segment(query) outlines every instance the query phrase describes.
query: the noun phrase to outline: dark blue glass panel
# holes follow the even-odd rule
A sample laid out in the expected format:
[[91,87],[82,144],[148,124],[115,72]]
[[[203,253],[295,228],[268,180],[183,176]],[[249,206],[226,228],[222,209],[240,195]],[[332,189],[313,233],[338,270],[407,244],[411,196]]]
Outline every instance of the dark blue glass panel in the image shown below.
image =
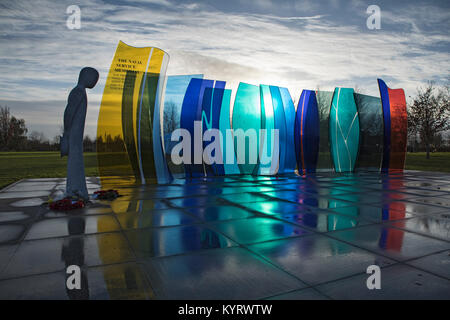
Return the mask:
[[381,98],[382,104],[383,115],[384,123],[384,147],[383,151],[382,168],[383,172],[386,172],[389,168],[389,163],[391,143],[391,128],[390,109],[388,89],[384,81],[380,79],[377,79]]
[[[201,139],[201,131],[194,135],[194,121],[201,121],[202,103],[206,88],[213,88],[213,80],[194,79],[190,81],[183,103],[180,123],[180,127],[188,130],[191,136],[191,164],[184,164],[186,174],[186,178],[199,177],[204,175],[203,169],[202,154],[195,154],[194,149],[195,144],[198,143],[202,146],[202,141],[194,141],[194,138]],[[201,126],[199,130],[202,130]]]
[[297,163],[299,174],[314,173],[316,170],[319,152],[319,141],[320,127],[319,114],[315,92],[310,90],[303,90],[298,104],[295,121],[295,146]]
[[279,129],[279,144],[278,142],[279,150],[279,160],[278,173],[285,173],[284,169],[286,158],[287,140],[286,127],[286,123],[284,111],[283,103],[279,88],[275,86],[270,86],[270,90],[272,98],[272,103],[274,111],[275,129]]
[[[205,88],[205,93],[203,98],[202,109],[202,119],[203,133],[209,129],[215,129],[219,130],[220,114],[222,103],[225,86],[226,82],[222,81],[216,81],[215,84],[214,89],[210,88]],[[223,164],[217,164],[217,163],[210,165],[205,163],[204,166],[206,175],[224,175],[224,169]],[[209,144],[214,142],[212,141],[204,142],[203,143],[203,149]],[[214,157],[215,155],[215,151],[212,155]]]
[[295,107],[288,89],[281,87],[279,89],[283,103],[286,125],[286,153],[284,171],[287,172],[294,172],[296,167],[296,160],[294,144],[294,136],[295,114]]

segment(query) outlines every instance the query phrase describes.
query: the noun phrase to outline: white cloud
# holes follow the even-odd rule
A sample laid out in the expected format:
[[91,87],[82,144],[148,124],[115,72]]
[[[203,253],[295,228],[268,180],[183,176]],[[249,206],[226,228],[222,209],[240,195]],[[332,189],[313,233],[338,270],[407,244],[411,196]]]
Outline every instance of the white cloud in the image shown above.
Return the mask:
[[[440,12],[439,8],[432,8],[425,12],[390,10],[382,10],[382,29],[373,31],[349,24],[337,24],[326,14],[307,14],[319,8],[312,2],[308,2],[299,10],[293,8],[290,16],[274,16],[269,9],[267,14],[218,12],[195,4],[171,5],[167,0],[153,1],[157,6],[149,9],[136,1],[127,1],[126,5],[116,6],[99,1],[78,1],[82,11],[82,30],[68,30],[65,24],[67,3],[40,0],[31,2],[6,2],[0,13],[0,99],[28,101],[65,100],[69,91],[76,82],[78,71],[85,65],[96,67],[101,75],[99,83],[89,95],[90,99],[89,124],[95,124],[106,76],[119,39],[133,46],[158,46],[171,55],[168,72],[172,74],[187,74],[204,73],[207,78],[227,81],[228,88],[235,89],[239,81],[287,86],[296,100],[303,89],[312,89],[319,85],[323,89],[332,90],[334,86],[360,86],[369,94],[378,95],[376,77],[387,77],[390,87],[403,87],[410,96],[418,85],[429,79],[446,78],[450,68],[448,52],[433,49],[436,45],[449,44],[450,38],[446,28],[427,32],[433,15],[439,23],[445,23],[448,14]],[[397,24],[411,27],[396,33],[388,27]],[[365,10],[359,10],[355,13],[364,20]],[[267,1],[260,4],[260,9],[274,4]],[[354,6],[364,6],[360,2]]]

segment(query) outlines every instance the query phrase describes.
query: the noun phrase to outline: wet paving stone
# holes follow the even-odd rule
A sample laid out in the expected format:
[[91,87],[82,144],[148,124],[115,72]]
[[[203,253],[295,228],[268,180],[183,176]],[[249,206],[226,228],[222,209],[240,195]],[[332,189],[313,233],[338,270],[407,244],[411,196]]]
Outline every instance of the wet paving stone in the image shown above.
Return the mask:
[[450,281],[405,265],[395,265],[393,266],[381,269],[382,278],[380,290],[368,290],[366,283],[367,278],[367,274],[358,275],[345,279],[318,286],[317,290],[334,299],[359,299],[357,300],[394,299],[400,300],[407,299],[450,299]]
[[388,225],[391,226],[425,235],[432,237],[437,238],[444,240],[450,241],[450,219],[440,219],[432,217],[426,216],[418,217],[401,221],[393,222]]
[[19,224],[3,224],[1,225],[0,226],[0,245],[2,244],[6,244],[15,243],[19,242],[25,233],[26,231],[26,226]]
[[429,272],[446,278],[450,280],[450,250],[434,254],[417,259],[406,262],[410,265],[424,270]]
[[30,216],[21,211],[8,211],[4,212],[0,212],[0,223],[8,222],[21,221],[30,218]]
[[121,228],[114,217],[109,215],[87,216],[81,216],[73,216],[50,219],[44,219],[33,224],[26,237],[25,240],[39,239],[65,236],[107,232],[117,231]]
[[[403,173],[387,174],[362,173],[337,175],[325,172],[303,177],[288,174],[280,177],[258,176],[237,176],[178,179],[167,185],[134,185],[132,179],[117,177],[87,178],[90,194],[101,188],[117,189],[122,196],[114,200],[94,200],[83,209],[64,212],[53,211],[41,205],[49,196],[62,195],[65,189],[65,178],[25,179],[0,191],[0,299],[321,299],[377,299],[446,298],[448,294],[450,246],[448,222],[450,218],[450,174],[408,171]],[[80,265],[85,289],[75,294],[68,291],[65,286],[67,265]],[[371,264],[380,265],[382,274],[382,290],[368,290],[366,267]]]
[[300,238],[275,241],[249,246],[250,250],[268,259],[281,268],[289,273],[294,275],[309,285],[315,285],[326,282],[365,272],[368,265],[375,264],[381,266],[386,266],[392,264],[392,260],[377,255],[367,251],[339,241],[320,235],[310,235]]
[[191,251],[215,248],[222,248],[236,245],[232,241],[219,233],[203,226],[191,225],[193,226],[182,226],[163,228],[151,228],[131,230],[124,231],[131,245],[139,258],[143,258],[183,254]]
[[265,297],[283,293],[287,290],[293,290],[306,287],[304,283],[274,267],[259,257],[242,248],[229,248],[227,249],[209,250],[190,254],[154,259],[150,259],[145,262],[145,269],[152,285],[156,298],[163,299],[223,299],[227,300],[238,299],[261,299]]
[[324,295],[320,293],[316,290],[312,288],[308,288],[306,289],[296,290],[291,292],[279,295],[272,297],[266,299],[268,300],[329,300],[329,298]]
[[332,237],[342,241],[349,242],[357,246],[399,261],[408,260],[450,248],[450,243],[444,241],[431,238],[414,233],[395,228],[389,227],[385,225],[371,225],[342,231],[338,231],[328,234]]
[[201,221],[189,215],[178,209],[162,209],[160,210],[149,211],[139,212],[127,212],[115,215],[117,218],[123,230],[124,229],[132,229],[152,227],[164,227],[182,225],[187,225],[197,223]]
[[255,217],[257,218],[253,218],[236,220],[220,222],[212,224],[212,228],[219,231],[239,244],[247,244],[259,242],[263,242],[283,238],[301,236],[310,232],[295,225],[268,218]]
[[323,210],[312,213],[281,214],[283,215],[276,217],[280,219],[300,226],[307,229],[310,229],[317,232],[326,232],[346,229],[358,227],[358,226],[370,224],[371,222],[366,221],[357,219],[359,217],[352,217],[347,215],[335,214]]
[[199,208],[190,208],[186,209],[186,211],[204,221],[210,222],[226,220],[241,219],[252,217],[254,216],[252,213],[246,210],[239,207],[228,205],[221,205],[217,206],[211,206]]
[[135,259],[126,239],[121,233],[109,233],[105,234],[84,236],[74,236],[63,238],[57,238],[40,240],[26,241],[22,242],[2,274],[0,278],[10,278],[43,273],[65,270],[66,267],[74,264],[80,266],[91,266],[131,261]]
[[81,290],[70,290],[66,288],[67,275],[63,272],[59,272],[25,277],[14,279],[0,280],[0,299],[5,300],[29,299],[34,300],[106,300],[111,299],[120,300],[131,299],[135,300],[152,299],[154,295],[150,286],[140,265],[128,263],[126,264],[118,264],[101,267],[85,268],[81,271]]
[[0,247],[0,277],[1,279],[2,272],[6,266],[7,266],[15,251],[17,250],[18,246],[19,245],[3,245],[1,246]]

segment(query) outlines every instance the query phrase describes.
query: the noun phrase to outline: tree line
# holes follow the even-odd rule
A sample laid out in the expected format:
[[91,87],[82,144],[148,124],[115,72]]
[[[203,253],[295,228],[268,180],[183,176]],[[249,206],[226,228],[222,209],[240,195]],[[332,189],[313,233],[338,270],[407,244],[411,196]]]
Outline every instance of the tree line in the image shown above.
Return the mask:
[[[424,88],[418,88],[415,96],[410,99],[411,101],[408,105],[408,152],[427,152],[428,159],[430,152],[439,151],[450,152],[450,131],[450,88],[448,84],[444,86],[436,86],[433,82],[429,82]],[[59,151],[59,135],[50,140],[41,132],[33,131],[29,133],[24,119],[19,119],[12,115],[8,106],[0,106],[0,151]],[[121,136],[117,136],[105,135],[93,139],[86,135],[83,142],[85,152],[93,152],[97,150],[105,152],[124,152],[124,143]],[[165,124],[171,122],[166,119]]]

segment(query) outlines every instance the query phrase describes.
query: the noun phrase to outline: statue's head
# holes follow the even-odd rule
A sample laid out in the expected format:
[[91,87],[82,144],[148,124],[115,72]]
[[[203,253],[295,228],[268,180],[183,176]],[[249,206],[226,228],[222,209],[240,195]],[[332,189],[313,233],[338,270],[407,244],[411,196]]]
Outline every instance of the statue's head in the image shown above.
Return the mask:
[[79,75],[78,84],[83,86],[83,87],[91,89],[95,86],[99,78],[99,74],[97,70],[93,68],[89,67],[86,67],[81,70]]

